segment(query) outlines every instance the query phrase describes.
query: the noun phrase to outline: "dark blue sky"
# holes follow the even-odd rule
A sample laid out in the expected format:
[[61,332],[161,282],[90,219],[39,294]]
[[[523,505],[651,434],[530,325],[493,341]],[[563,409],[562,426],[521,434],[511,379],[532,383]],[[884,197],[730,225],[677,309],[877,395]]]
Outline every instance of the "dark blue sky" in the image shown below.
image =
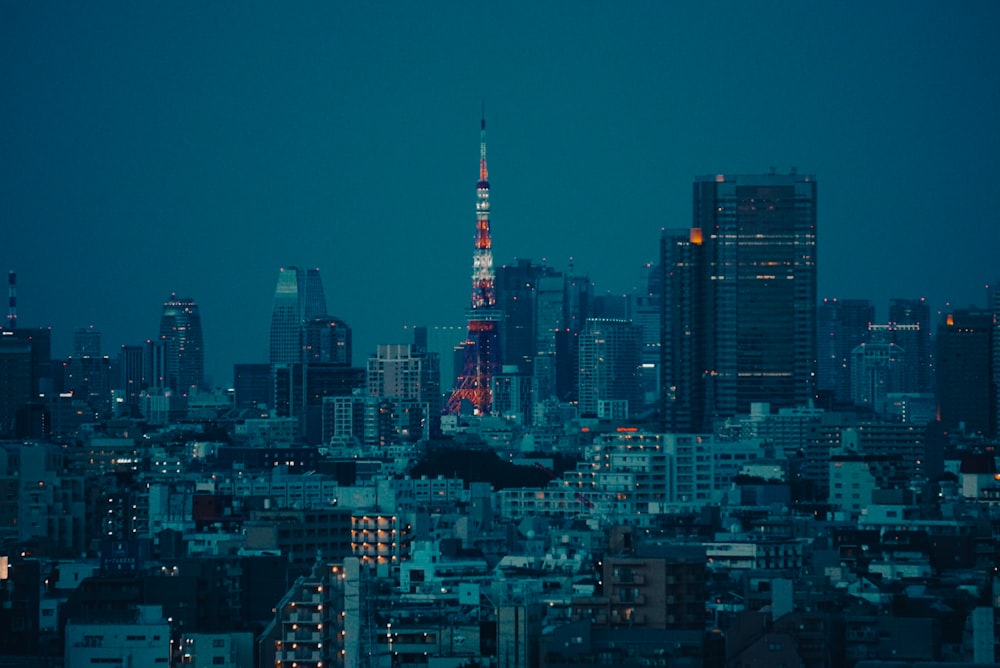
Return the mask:
[[655,260],[659,228],[688,226],[694,175],[797,169],[819,179],[820,296],[874,298],[884,319],[888,298],[926,296],[933,305],[983,303],[983,285],[1000,277],[1000,122],[1000,2],[569,2],[458,3],[202,2],[0,2],[0,268],[17,270],[20,324],[54,326],[54,353],[70,353],[72,328],[92,324],[102,331],[106,354],[156,334],[162,301],[173,291],[199,302],[205,329],[207,367],[217,383],[229,381],[232,362],[265,360],[273,285],[280,265],[320,266],[331,311],[354,327],[358,365],[377,343],[403,341],[403,323],[462,324],[469,297],[480,103],[486,98],[495,259],[527,257],[587,273],[599,292],[626,292],[636,284],[641,264]]

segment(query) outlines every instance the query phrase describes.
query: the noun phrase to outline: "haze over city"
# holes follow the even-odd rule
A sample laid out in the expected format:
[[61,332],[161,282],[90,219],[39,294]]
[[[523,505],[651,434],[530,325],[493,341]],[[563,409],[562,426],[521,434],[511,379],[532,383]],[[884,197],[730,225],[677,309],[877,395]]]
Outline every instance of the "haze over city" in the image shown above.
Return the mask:
[[481,104],[485,103],[488,132],[494,256],[498,264],[525,257],[591,277],[597,294],[631,292],[642,265],[656,260],[660,229],[691,225],[691,183],[698,174],[800,171],[818,177],[819,297],[872,298],[883,318],[889,297],[927,297],[933,310],[984,303],[983,285],[1000,278],[995,202],[1000,145],[997,123],[1000,7],[995,3],[632,3],[514,3],[510,6],[315,3],[150,5],[112,2],[96,5],[9,3],[0,7],[0,78],[5,102],[0,107],[0,268],[17,271],[19,324],[53,327],[53,357],[69,355],[73,328],[92,324],[102,332],[105,355],[155,336],[163,302],[172,292],[195,299],[202,312],[207,370],[215,385],[230,382],[233,363],[265,361],[272,296],[279,266],[320,267],[330,311],[354,328],[356,364],[381,343],[403,341],[403,324],[462,325],[469,295]]

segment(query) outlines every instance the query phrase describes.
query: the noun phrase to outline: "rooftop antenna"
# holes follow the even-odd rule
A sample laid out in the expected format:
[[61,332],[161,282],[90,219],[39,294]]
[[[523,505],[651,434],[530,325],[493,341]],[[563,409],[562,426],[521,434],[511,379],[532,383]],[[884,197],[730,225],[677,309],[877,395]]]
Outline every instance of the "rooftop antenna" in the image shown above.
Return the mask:
[[9,273],[9,306],[7,318],[7,324],[9,329],[12,330],[16,329],[17,316],[16,303],[16,274],[12,269]]

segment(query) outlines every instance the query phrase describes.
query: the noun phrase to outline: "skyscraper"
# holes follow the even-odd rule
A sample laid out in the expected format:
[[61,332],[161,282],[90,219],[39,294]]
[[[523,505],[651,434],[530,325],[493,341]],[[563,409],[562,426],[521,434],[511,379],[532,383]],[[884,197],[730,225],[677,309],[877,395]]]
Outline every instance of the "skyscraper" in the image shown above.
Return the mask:
[[255,408],[262,406],[271,407],[274,403],[274,381],[270,365],[263,363],[234,364],[234,407],[238,409]]
[[993,287],[989,292],[989,300],[992,310],[994,323],[992,337],[991,366],[992,392],[993,396],[992,415],[995,434],[1000,434],[1000,287]]
[[303,336],[302,361],[309,364],[319,363],[338,364],[349,366],[352,360],[352,330],[343,320],[329,316],[314,318],[303,323]]
[[960,309],[946,315],[937,330],[936,347],[939,416],[943,427],[949,431],[958,430],[961,425],[968,433],[980,433],[988,437],[996,436],[996,388],[992,378],[995,322],[993,309]]
[[659,395],[659,379],[660,350],[663,336],[660,315],[663,290],[661,282],[663,273],[658,265],[650,263],[642,267],[639,289],[635,293],[632,319],[641,329],[642,337],[640,382],[645,401],[652,404]]
[[503,322],[500,332],[505,364],[516,364],[522,372],[528,373],[537,351],[537,295],[539,283],[542,279],[558,274],[552,268],[544,264],[534,264],[531,259],[519,258],[515,264],[500,266],[496,272],[496,301],[503,314]]
[[[641,342],[641,328],[629,320],[608,318],[588,318],[579,338],[579,410],[582,415],[596,415],[600,417],[624,417],[635,416],[643,406],[641,387],[639,382]],[[613,404],[621,406],[623,410],[604,408]]]
[[270,332],[270,364],[292,364],[303,360],[302,348],[303,344],[303,323],[319,318],[326,315],[326,302],[319,269],[302,269],[293,266],[280,268],[274,296]]
[[867,408],[880,415],[886,414],[888,394],[902,391],[905,374],[902,361],[905,357],[905,350],[879,334],[869,341],[853,348],[851,365],[852,400],[855,406]]
[[702,431],[705,418],[704,349],[697,337],[701,298],[701,284],[697,271],[697,262],[701,248],[701,231],[692,229],[666,229],[661,233],[660,250],[660,264],[662,296],[660,302],[662,344],[660,348],[660,377],[661,423],[665,431],[684,433]]
[[907,377],[912,379],[915,386],[911,391],[922,392],[933,392],[934,387],[931,343],[930,308],[925,298],[908,299],[892,298],[889,304],[889,322],[895,329],[893,341],[907,351],[903,361],[907,369]]
[[492,376],[501,369],[501,355],[499,341],[499,323],[502,316],[496,307],[495,284],[489,214],[489,185],[486,155],[485,117],[481,122],[480,173],[476,188],[476,229],[473,262],[472,295],[468,316],[468,336],[462,346],[464,350],[464,362],[446,406],[446,412],[452,414],[461,413],[465,401],[476,415],[487,415],[491,410]]
[[869,327],[875,320],[875,306],[869,299],[824,299],[817,308],[818,331],[817,390],[829,396],[838,403],[844,404],[852,401],[852,377],[851,367],[852,351],[868,340]]
[[74,330],[73,341],[73,353],[74,357],[99,357],[101,354],[101,333],[92,324],[88,327],[81,327]]
[[[688,409],[690,420],[704,414],[703,426],[712,416],[727,416],[749,412],[750,403],[767,402],[777,407],[806,405],[814,396],[816,383],[816,258],[817,188],[814,176],[793,174],[719,175],[696,178],[694,185],[693,226],[687,241],[664,243],[664,271],[676,274],[664,281],[665,315],[675,320],[663,329],[666,337],[684,336],[691,352],[684,375],[663,383],[665,397],[672,386],[676,392],[700,395]],[[677,281],[680,289],[676,294],[669,283]]]
[[121,391],[121,399],[130,414],[138,409],[140,392],[148,386],[144,373],[144,345],[122,345],[118,358],[118,378],[117,389]]
[[32,351],[31,342],[25,338],[16,336],[11,330],[0,331],[0,438],[12,437],[15,433],[15,419],[18,411],[30,403],[33,397],[32,386]]
[[187,393],[193,388],[201,388],[204,383],[204,358],[203,337],[200,316],[197,304],[190,297],[178,298],[175,293],[164,303],[161,317],[159,335],[164,344],[165,386],[178,392]]

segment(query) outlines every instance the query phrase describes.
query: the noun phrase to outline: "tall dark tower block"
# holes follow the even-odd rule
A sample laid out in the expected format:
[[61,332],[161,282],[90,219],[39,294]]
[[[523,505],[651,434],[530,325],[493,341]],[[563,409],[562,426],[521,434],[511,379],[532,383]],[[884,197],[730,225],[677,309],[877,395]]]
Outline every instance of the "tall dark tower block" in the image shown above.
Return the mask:
[[661,421],[664,431],[684,433],[702,431],[705,410],[704,377],[706,351],[696,338],[701,294],[698,266],[702,244],[701,234],[687,229],[666,229],[662,232],[660,244],[661,298],[660,303],[662,344],[660,348],[660,381]]
[[501,370],[501,358],[499,340],[500,311],[496,308],[495,285],[489,215],[489,185],[486,157],[485,117],[481,122],[480,174],[476,189],[476,226],[474,247],[471,303],[468,312],[468,336],[462,346],[464,350],[464,361],[453,390],[446,404],[446,413],[459,414],[465,401],[469,404],[476,415],[488,414],[491,410],[492,376]]
[[204,383],[204,352],[202,328],[198,306],[191,298],[179,298],[173,293],[170,298],[164,303],[160,323],[160,339],[164,344],[164,386],[185,394],[192,388],[201,388]]
[[265,363],[234,364],[234,406],[238,409],[255,408],[261,406],[272,407],[274,403],[274,383],[270,365]]
[[6,325],[8,330],[15,330],[17,325],[16,292],[16,273],[10,270],[8,278],[8,309]]
[[889,301],[889,323],[893,329],[893,342],[906,350],[903,361],[907,369],[907,376],[912,377],[916,392],[933,392],[934,386],[931,344],[930,308],[925,298],[908,299],[894,298]]
[[15,433],[15,419],[18,411],[29,404],[32,399],[32,348],[31,341],[14,335],[12,331],[1,331],[0,336],[0,438],[12,437]]
[[991,359],[992,383],[993,409],[992,415],[995,435],[1000,434],[1000,287],[991,289],[990,298],[994,324],[993,329]]
[[700,176],[694,183],[693,226],[687,238],[665,235],[663,242],[664,288],[664,344],[676,347],[664,352],[663,404],[677,407],[663,412],[667,423],[672,412],[680,422],[687,420],[694,429],[705,429],[713,418],[749,412],[753,402],[767,402],[779,408],[806,405],[816,394],[816,303],[817,273],[816,256],[817,186],[814,176],[787,174]]
[[498,306],[504,315],[500,332],[505,364],[516,364],[521,372],[529,374],[536,351],[536,294],[539,280],[544,276],[556,273],[548,266],[535,264],[529,259],[520,258],[513,265],[502,265],[496,269],[496,298]]
[[947,314],[937,330],[937,373],[939,413],[942,426],[945,430],[953,431],[963,427],[965,431],[992,437],[997,434],[996,413],[996,391],[991,372],[995,361],[993,357],[994,314],[992,309],[963,309]]
[[142,390],[148,388],[144,375],[144,345],[122,345],[118,358],[118,388],[122,393],[122,399],[130,411],[136,410],[139,405],[139,397]]
[[748,412],[752,402],[768,402],[777,407],[805,406],[815,395],[817,267],[816,260],[817,186],[814,176],[790,174],[719,176],[700,177],[694,184],[694,227],[702,231],[704,259],[701,263],[703,290],[701,333],[707,348],[706,369],[711,375],[713,409],[718,416]]

